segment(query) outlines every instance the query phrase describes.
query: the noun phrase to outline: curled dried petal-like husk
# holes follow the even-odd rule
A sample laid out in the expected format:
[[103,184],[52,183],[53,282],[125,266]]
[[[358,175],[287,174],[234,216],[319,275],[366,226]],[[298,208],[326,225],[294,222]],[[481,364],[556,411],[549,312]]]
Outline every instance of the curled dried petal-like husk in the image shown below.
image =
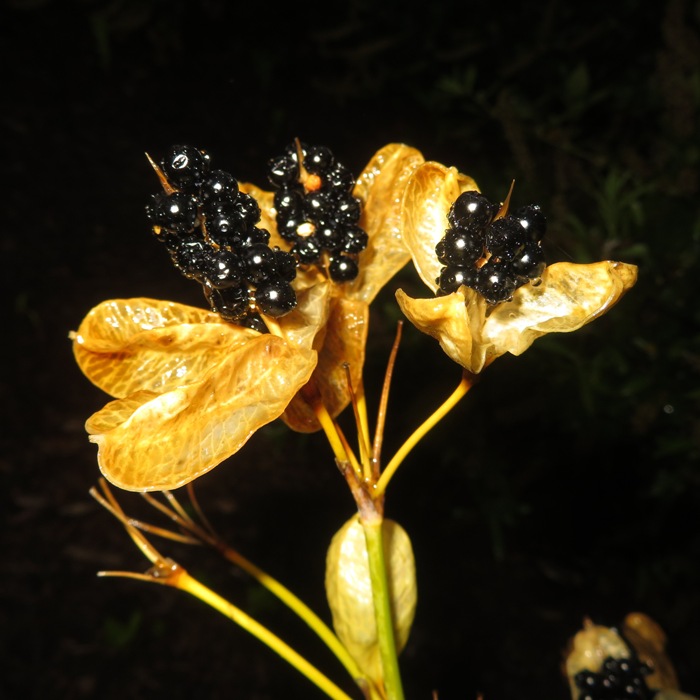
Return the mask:
[[197,381],[233,351],[259,334],[255,331],[224,322],[217,314],[197,308],[176,303],[145,298],[110,300],[97,305],[86,316],[75,333],[71,333],[74,355],[81,370],[97,386],[113,397],[122,398],[139,391],[162,392]]
[[650,666],[652,672],[646,679],[647,684],[650,688],[679,689],[679,684],[677,674],[666,652],[667,637],[660,625],[644,613],[634,612],[627,614],[622,625],[622,632],[625,638],[634,648],[640,660]]
[[451,206],[462,192],[479,189],[475,181],[470,177],[459,172],[453,167],[448,167],[433,161],[427,161],[415,169],[406,186],[402,209],[401,227],[405,243],[410,251],[416,270],[427,286],[435,293],[438,288],[435,281],[442,269],[442,264],[438,261],[435,250],[437,243],[444,237],[448,224],[447,215]]
[[[97,305],[84,318],[77,331],[70,334],[75,358],[83,373],[97,386],[113,397],[123,398],[137,391],[164,392],[199,380],[237,348],[260,335],[257,331],[222,320],[218,314],[178,303],[144,298],[110,300]],[[299,294],[298,307],[277,322],[280,332],[290,344],[306,349],[311,348],[318,332],[326,324],[330,284],[324,282]]]
[[332,417],[336,417],[349,404],[351,397],[349,382],[356,391],[362,380],[369,316],[369,305],[365,302],[340,296],[333,296],[330,305],[330,311],[321,344],[315,347],[318,351],[318,363],[307,386],[291,400],[281,419],[292,429],[299,432],[313,432],[322,429],[313,407],[316,392],[320,395],[325,408]]
[[110,403],[90,418],[86,425],[91,441],[98,445],[98,463],[105,477],[115,485],[128,490],[147,491],[177,488],[204,474],[241,448],[254,432],[280,415],[296,391],[307,382],[316,364],[316,352],[310,349],[304,351],[271,334],[259,335],[236,348],[198,381],[160,393],[144,391]]
[[357,179],[353,194],[362,202],[362,213],[359,225],[368,233],[368,245],[359,258],[360,273],[354,281],[346,285],[345,294],[350,297],[370,303],[381,289],[410,259],[410,254],[404,242],[401,220],[404,192],[413,173],[425,161],[419,150],[402,143],[389,143],[374,154]]
[[[336,633],[363,672],[376,682],[381,683],[382,667],[378,643],[376,620],[364,531],[358,517],[354,516],[334,535],[327,554],[325,581],[326,592]],[[411,542],[405,530],[395,521],[385,519],[382,524],[382,533],[397,653],[406,646],[414,618],[417,600],[417,589],[414,557]]]
[[515,355],[521,354],[539,337],[548,333],[574,331],[608,311],[635,284],[637,277],[637,266],[610,260],[591,264],[557,263],[546,268],[540,285],[528,284],[518,289],[511,301],[489,306],[477,292],[464,286],[452,294],[431,299],[413,299],[398,289],[396,294],[399,305],[406,316],[420,330],[436,338],[448,356],[474,374],[479,373],[496,358],[508,352]]

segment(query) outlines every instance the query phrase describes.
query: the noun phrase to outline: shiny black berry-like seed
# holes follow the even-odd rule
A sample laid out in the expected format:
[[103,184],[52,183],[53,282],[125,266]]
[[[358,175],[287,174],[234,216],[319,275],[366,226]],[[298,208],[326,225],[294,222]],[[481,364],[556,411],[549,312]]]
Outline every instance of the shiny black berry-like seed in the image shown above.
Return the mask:
[[220,289],[213,288],[209,285],[204,285],[203,290],[212,311],[219,314],[224,320],[238,322],[246,316],[250,309],[250,305],[247,287],[245,285],[233,286]]
[[268,245],[270,240],[270,233],[265,229],[253,226],[255,227],[248,227],[242,235],[241,240],[241,244],[244,249],[250,248],[255,245]]
[[358,226],[349,226],[344,230],[344,234],[342,240],[341,249],[345,252],[352,254],[357,254],[363,251],[367,247],[368,241],[368,235],[363,229]]
[[308,152],[304,160],[304,165],[309,173],[320,174],[324,174],[333,164],[334,158],[331,150],[324,146],[314,146],[309,148]]
[[461,229],[447,229],[445,235],[436,246],[436,253],[439,262],[446,266],[466,267],[474,264],[484,254],[484,245],[482,236],[477,233],[471,233]]
[[296,295],[292,287],[289,283],[282,280],[275,280],[258,286],[255,292],[255,303],[262,313],[275,317],[282,316],[295,308],[297,302]]
[[341,230],[332,222],[323,221],[317,224],[315,236],[323,248],[327,250],[334,250],[338,248],[343,240],[343,235]]
[[215,170],[209,174],[202,184],[200,192],[201,199],[203,203],[212,202],[233,202],[239,192],[237,180],[229,173],[222,170]]
[[220,249],[212,252],[208,258],[205,271],[205,276],[208,282],[214,287],[218,289],[241,285],[242,269],[241,261],[238,255],[224,249]]
[[511,269],[516,275],[532,279],[541,277],[545,270],[546,264],[541,246],[537,242],[528,241],[511,261]]
[[444,267],[436,281],[437,285],[441,294],[450,294],[456,291],[460,286],[472,284],[476,274],[474,270],[469,268],[453,267]]
[[347,192],[351,191],[355,184],[355,179],[351,171],[340,163],[335,163],[331,171],[327,173],[325,180],[326,180],[326,186],[330,187],[339,192]]
[[200,185],[210,167],[210,161],[203,152],[193,146],[183,145],[177,145],[171,147],[161,161],[160,165],[170,184],[177,189],[190,190]]
[[520,225],[514,218],[507,216],[494,221],[485,229],[485,246],[489,253],[503,260],[511,260],[522,251],[524,244],[527,239],[524,229]]
[[276,257],[274,252],[267,246],[263,244],[255,244],[246,249],[243,254],[243,264],[245,277],[251,284],[258,285],[268,281],[276,276]]
[[319,258],[323,249],[315,236],[308,236],[306,237],[300,237],[292,247],[291,251],[297,258],[300,264],[308,264],[315,263]]
[[285,154],[270,160],[268,167],[268,179],[274,186],[281,187],[297,181],[299,174],[299,166],[295,158],[291,158]]
[[361,213],[361,204],[357,198],[351,196],[341,200],[335,209],[335,217],[337,222],[341,224],[354,224],[359,220]]
[[511,272],[509,266],[503,263],[490,261],[478,270],[475,283],[471,286],[485,298],[488,303],[494,304],[509,300],[517,288],[518,284]]
[[207,272],[211,252],[211,248],[204,241],[196,239],[188,240],[174,239],[178,242],[169,246],[171,258],[175,266],[185,277],[197,280],[201,282],[204,278]]
[[520,225],[525,231],[529,240],[537,242],[542,240],[546,231],[546,218],[538,205],[534,204],[519,208],[511,215]]
[[490,202],[484,195],[477,191],[465,191],[458,197],[452,205],[448,214],[448,220],[452,227],[457,228],[463,228],[469,230],[482,230],[491,222],[498,211],[498,206]]
[[244,223],[251,226],[256,224],[261,219],[261,210],[256,200],[251,196],[241,192],[235,200],[234,203],[234,208]]
[[196,226],[198,213],[196,199],[191,195],[184,192],[174,192],[168,195],[161,193],[152,196],[151,202],[146,208],[147,218],[154,224],[175,233],[181,234],[191,232]]
[[295,189],[289,188],[284,188],[276,191],[274,195],[274,205],[278,221],[285,221],[293,217],[297,217],[302,213],[304,201],[302,193]]
[[329,264],[329,274],[331,279],[336,282],[346,282],[354,280],[357,276],[359,272],[359,268],[357,263],[353,258],[340,254],[331,258]]
[[297,272],[296,259],[291,253],[276,248],[273,249],[275,270],[279,278],[287,282],[290,282],[294,280]]

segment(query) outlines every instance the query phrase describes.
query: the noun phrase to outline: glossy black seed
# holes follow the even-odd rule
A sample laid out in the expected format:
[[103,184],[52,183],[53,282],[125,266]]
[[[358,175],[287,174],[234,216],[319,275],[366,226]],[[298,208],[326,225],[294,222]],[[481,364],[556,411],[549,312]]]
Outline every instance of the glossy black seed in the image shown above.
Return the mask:
[[436,252],[438,261],[447,266],[467,267],[472,265],[483,256],[484,250],[483,237],[477,233],[470,233],[464,230],[451,228],[446,231],[445,235],[436,246]]
[[286,154],[270,159],[268,166],[268,178],[271,183],[278,187],[282,187],[298,180],[299,174],[299,167],[295,157],[293,159]]
[[359,270],[357,262],[352,258],[341,254],[331,258],[329,264],[329,275],[332,280],[338,282],[345,282],[353,280],[357,277]]
[[324,174],[334,164],[334,157],[331,150],[324,146],[314,146],[309,148],[308,152],[304,160],[304,165],[309,173],[320,174]]
[[214,170],[208,176],[201,185],[200,196],[202,201],[205,205],[209,202],[233,202],[239,192],[237,180],[228,172],[221,170]]
[[255,292],[255,303],[262,313],[275,317],[281,316],[292,310],[296,305],[297,301],[295,292],[290,284],[281,280],[274,280],[258,286]]
[[204,241],[195,239],[183,241],[179,239],[177,244],[169,247],[171,258],[175,266],[185,277],[202,281],[205,277],[208,266],[211,253],[211,248]]
[[634,657],[620,659],[609,657],[603,661],[599,672],[588,670],[581,671],[574,676],[574,684],[581,692],[580,699],[586,698],[590,700],[650,700],[655,696],[655,691],[650,690],[643,679],[650,671],[649,667]]
[[546,219],[539,205],[532,204],[520,208],[513,213],[512,217],[519,222],[520,226],[526,231],[528,239],[537,242],[542,240],[546,231]]
[[321,246],[322,247],[327,250],[334,250],[338,248],[344,240],[343,233],[337,225],[332,222],[325,221],[317,223],[315,236]]
[[344,231],[340,248],[345,252],[352,254],[357,254],[363,251],[367,247],[368,239],[368,235],[363,229],[358,226],[349,226]]
[[473,269],[454,267],[444,267],[436,281],[439,289],[442,294],[450,294],[456,291],[461,285],[472,285],[476,273]]
[[290,282],[295,279],[297,271],[296,261],[295,257],[290,253],[276,248],[273,250],[275,261],[275,267],[278,277],[286,282]]
[[319,190],[308,194],[304,198],[304,211],[306,215],[311,221],[315,221],[334,210],[335,203],[335,199],[332,191],[325,191]]
[[168,150],[160,162],[160,166],[172,186],[178,189],[191,190],[199,186],[203,180],[210,167],[210,159],[198,149],[192,146],[184,145],[174,145]]
[[179,234],[191,232],[196,226],[198,213],[196,199],[191,195],[184,192],[174,192],[168,195],[161,193],[152,196],[150,204],[146,208],[146,216],[153,224]]
[[302,214],[304,206],[304,199],[302,194],[298,190],[287,187],[282,189],[277,190],[274,195],[274,205],[276,212],[278,222],[287,220],[294,217],[298,217]]
[[207,280],[213,288],[222,289],[228,287],[241,285],[242,270],[241,261],[238,255],[232,252],[223,249],[212,251],[207,260],[205,271],[205,276]]
[[222,289],[217,289],[205,284],[203,290],[212,311],[220,315],[225,320],[237,322],[244,318],[250,309],[248,289],[245,285],[227,287]]
[[298,232],[300,228],[305,222],[303,215],[294,215],[281,220],[277,219],[278,228],[278,232],[282,238],[291,242],[295,242],[299,236]]
[[337,205],[335,209],[335,217],[338,222],[344,224],[354,224],[359,220],[361,213],[361,204],[357,198],[351,196],[341,200]]
[[231,204],[226,205],[221,203],[216,207],[210,208],[205,218],[205,225],[206,231],[210,239],[219,246],[236,246],[240,241],[241,230],[245,231],[245,227],[237,212]]
[[317,262],[322,252],[322,248],[315,236],[299,237],[290,251],[297,257],[300,264],[309,264]]
[[265,229],[254,227],[248,227],[242,235],[241,240],[241,244],[243,248],[249,248],[255,245],[259,245],[259,244],[267,246],[270,240],[270,233]]
[[263,321],[258,314],[254,313],[250,313],[242,319],[237,323],[242,326],[250,328],[264,334],[269,332],[267,327]]
[[528,241],[514,258],[510,261],[511,269],[515,275],[533,279],[541,277],[545,270],[546,264],[541,246],[537,243],[532,241]]
[[274,253],[270,248],[263,244],[254,244],[245,250],[242,257],[244,273],[246,280],[252,284],[257,285],[261,284],[270,280],[276,276],[276,257]]
[[[303,143],[294,142],[286,147],[283,155],[271,160],[269,176],[272,183],[276,185],[275,202],[277,229],[281,237],[293,244],[291,250],[299,264],[304,265],[318,263],[323,250],[330,252],[328,273],[334,280],[353,279],[357,274],[357,260],[351,256],[363,251],[367,244],[367,235],[357,224],[361,215],[361,202],[351,194],[355,179],[346,168],[336,161],[330,149],[324,146],[310,147]],[[308,190],[299,180],[299,170],[296,166],[300,148],[305,170],[320,177],[320,186],[308,184]]]
[[485,230],[485,245],[488,252],[495,256],[504,260],[511,260],[522,251],[524,245],[527,240],[524,229],[521,226],[514,218],[508,216],[493,221]]
[[244,223],[247,225],[254,225],[260,220],[261,214],[260,208],[256,200],[252,196],[240,192],[234,203],[235,209]]
[[507,265],[490,260],[482,267],[477,271],[475,283],[471,286],[485,298],[488,303],[493,304],[509,300],[519,285]]
[[340,163],[336,162],[331,170],[325,175],[325,185],[339,192],[349,192],[355,186],[355,179],[351,171]]
[[479,231],[486,227],[492,220],[498,211],[498,206],[492,203],[482,194],[477,191],[466,191],[459,195],[459,196],[452,205],[448,214],[448,220],[452,227],[457,228],[463,228],[472,231]]

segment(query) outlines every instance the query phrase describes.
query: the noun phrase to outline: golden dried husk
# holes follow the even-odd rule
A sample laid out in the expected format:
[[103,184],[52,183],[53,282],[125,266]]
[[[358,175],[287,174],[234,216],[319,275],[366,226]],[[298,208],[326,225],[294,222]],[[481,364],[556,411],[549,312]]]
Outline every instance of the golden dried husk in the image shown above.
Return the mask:
[[91,441],[98,445],[98,463],[104,476],[113,484],[127,490],[148,491],[178,488],[202,475],[239,450],[258,429],[280,416],[295,394],[307,383],[318,361],[313,341],[327,320],[328,282],[301,292],[298,307],[278,321],[280,336],[256,331],[223,321],[217,314],[176,303],[145,298],[113,300],[102,303],[90,311],[76,332],[71,333],[75,357],[82,371],[96,385],[116,398],[86,422]]
[[[364,531],[357,515],[343,525],[333,538],[327,554],[325,583],[327,596],[336,633],[365,674],[380,685],[383,676],[378,641],[375,614]],[[406,645],[414,618],[417,598],[415,563],[411,542],[405,530],[395,521],[385,519],[382,524],[384,549],[394,625],[396,649],[399,653]]]

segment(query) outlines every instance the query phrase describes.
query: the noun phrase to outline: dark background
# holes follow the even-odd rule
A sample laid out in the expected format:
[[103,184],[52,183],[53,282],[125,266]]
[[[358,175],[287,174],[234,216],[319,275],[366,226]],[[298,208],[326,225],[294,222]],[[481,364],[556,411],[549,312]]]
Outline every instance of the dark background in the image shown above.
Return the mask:
[[[515,204],[538,202],[548,215],[547,259],[583,262],[614,258],[640,265],[639,284],[610,314],[575,334],[541,339],[521,358],[499,358],[470,395],[415,450],[391,484],[386,512],[411,534],[418,564],[419,606],[410,642],[401,658],[407,698],[496,699],[569,697],[560,672],[561,652],[586,615],[603,624],[617,624],[628,611],[643,610],[663,625],[683,690],[700,695],[699,369],[700,5],[687,0],[605,3],[428,3],[411,12],[400,1],[284,4],[163,1],[13,1],[2,5],[2,260],[6,321],[2,390],[0,616],[3,698],[316,698],[322,694],[265,647],[197,601],[172,590],[120,579],[96,579],[99,569],[145,570],[146,564],[117,523],[87,494],[100,475],[82,423],[108,399],[88,382],[73,363],[68,335],[92,306],[108,298],[148,296],[202,305],[202,293],[173,270],[145,221],[144,204],[158,186],[144,156],[176,143],[197,144],[237,177],[265,186],[265,164],[295,137],[330,147],[356,174],[384,143],[402,141],[473,176],[491,200],[501,199],[515,178]],[[323,588],[324,553],[332,535],[351,514],[353,505],[321,435],[300,436],[274,424],[259,432],[240,453],[199,481],[197,494],[207,513],[226,539],[328,617]],[[385,455],[389,455],[456,384],[460,374],[431,339],[406,326],[392,390]],[[159,546],[213,588],[261,619],[352,693],[341,667],[289,613],[236,570],[205,551],[158,542]],[[397,318],[393,287],[425,293],[407,268],[374,303],[365,381],[370,401],[376,401]],[[154,517],[135,494],[121,494],[128,511]]]

